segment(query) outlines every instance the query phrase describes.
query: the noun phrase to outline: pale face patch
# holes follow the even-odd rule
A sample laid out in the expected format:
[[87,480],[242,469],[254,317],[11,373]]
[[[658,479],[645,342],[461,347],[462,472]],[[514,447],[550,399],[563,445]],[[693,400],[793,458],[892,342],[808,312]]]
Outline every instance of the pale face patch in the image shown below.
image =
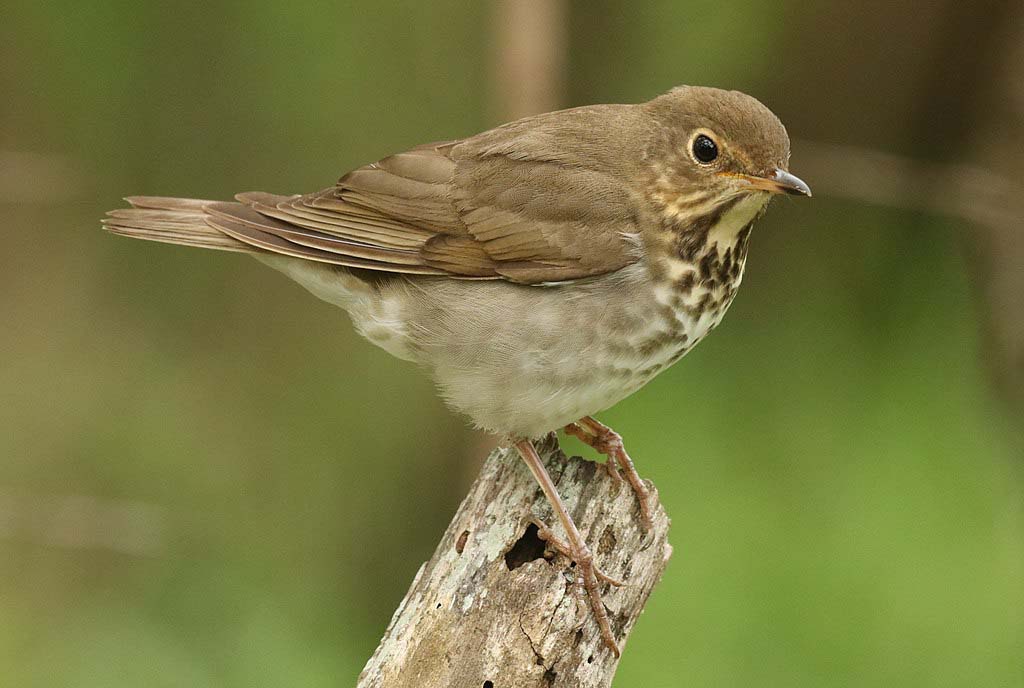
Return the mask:
[[711,229],[708,236],[708,244],[716,246],[719,254],[723,255],[728,248],[735,248],[738,241],[738,236],[742,229],[752,222],[765,208],[770,199],[769,194],[762,192],[750,193],[724,214],[721,218]]

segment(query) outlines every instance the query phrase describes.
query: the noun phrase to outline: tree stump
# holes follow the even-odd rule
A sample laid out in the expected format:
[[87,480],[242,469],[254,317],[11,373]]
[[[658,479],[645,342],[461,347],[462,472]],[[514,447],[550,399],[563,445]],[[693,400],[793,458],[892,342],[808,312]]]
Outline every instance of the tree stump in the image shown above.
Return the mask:
[[[538,485],[514,449],[497,449],[486,460],[480,474],[453,519],[432,558],[421,567],[358,682],[358,688],[456,688],[609,687],[619,659],[604,645],[591,611],[574,580],[573,563],[552,551],[538,536],[537,522],[547,523],[558,537],[565,537]],[[554,440],[537,447],[568,508],[595,555],[595,562],[605,573],[626,583],[622,588],[605,587],[603,596],[617,641],[622,649],[648,597],[661,576],[673,551],[667,541],[669,521],[650,484],[654,527],[649,534],[641,526],[637,501],[627,483],[615,481],[599,464],[576,457],[566,458]]]

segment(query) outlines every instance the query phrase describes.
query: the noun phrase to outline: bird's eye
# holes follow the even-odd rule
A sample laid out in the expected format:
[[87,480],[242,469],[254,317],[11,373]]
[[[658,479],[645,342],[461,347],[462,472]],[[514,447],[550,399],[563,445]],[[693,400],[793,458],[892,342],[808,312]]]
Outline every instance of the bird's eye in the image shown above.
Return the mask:
[[693,140],[692,147],[692,152],[695,159],[702,164],[708,164],[712,162],[717,158],[719,153],[717,144],[711,138],[704,134],[700,134]]

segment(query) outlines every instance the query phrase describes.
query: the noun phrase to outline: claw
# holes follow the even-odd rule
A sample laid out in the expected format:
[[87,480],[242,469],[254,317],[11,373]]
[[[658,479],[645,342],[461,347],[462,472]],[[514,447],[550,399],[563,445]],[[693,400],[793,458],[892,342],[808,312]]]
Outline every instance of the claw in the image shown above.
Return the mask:
[[606,469],[613,478],[621,480],[620,470],[623,472],[639,502],[641,522],[645,530],[649,532],[653,529],[653,523],[650,505],[650,494],[636,470],[632,461],[626,452],[620,435],[610,428],[588,416],[565,427],[566,432],[578,438],[608,458],[605,464]]
[[611,628],[608,612],[602,601],[599,582],[615,585],[622,585],[619,581],[606,575],[595,566],[592,553],[584,541],[582,536],[565,507],[552,480],[534,446],[528,440],[524,439],[515,443],[516,448],[540,485],[566,533],[568,540],[563,541],[556,537],[545,524],[535,521],[538,529],[538,536],[556,550],[568,557],[576,563],[576,579],[582,583],[605,645],[618,657],[620,652]]
[[610,618],[602,600],[599,588],[599,581],[620,588],[624,583],[604,573],[593,562],[593,555],[585,544],[580,549],[576,549],[553,534],[551,530],[541,522],[533,520],[538,529],[538,537],[547,543],[554,550],[576,563],[576,575],[573,582],[574,587],[581,588],[587,598],[599,627],[603,641],[616,656],[621,655],[610,626]]
[[601,581],[614,587],[621,587],[626,584],[618,579],[610,577],[595,566],[594,570],[595,576]]
[[623,478],[616,462],[612,459],[608,459],[602,465],[604,469],[615,482],[621,482]]

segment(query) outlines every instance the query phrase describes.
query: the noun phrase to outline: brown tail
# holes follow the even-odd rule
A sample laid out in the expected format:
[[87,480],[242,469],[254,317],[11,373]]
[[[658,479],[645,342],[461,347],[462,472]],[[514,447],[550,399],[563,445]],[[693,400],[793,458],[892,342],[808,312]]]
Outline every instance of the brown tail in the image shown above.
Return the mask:
[[165,197],[136,196],[126,198],[133,208],[110,211],[103,221],[104,228],[116,234],[136,238],[182,245],[249,253],[265,253],[261,249],[233,238],[209,225],[205,219],[209,216],[203,211],[204,206],[214,201]]

